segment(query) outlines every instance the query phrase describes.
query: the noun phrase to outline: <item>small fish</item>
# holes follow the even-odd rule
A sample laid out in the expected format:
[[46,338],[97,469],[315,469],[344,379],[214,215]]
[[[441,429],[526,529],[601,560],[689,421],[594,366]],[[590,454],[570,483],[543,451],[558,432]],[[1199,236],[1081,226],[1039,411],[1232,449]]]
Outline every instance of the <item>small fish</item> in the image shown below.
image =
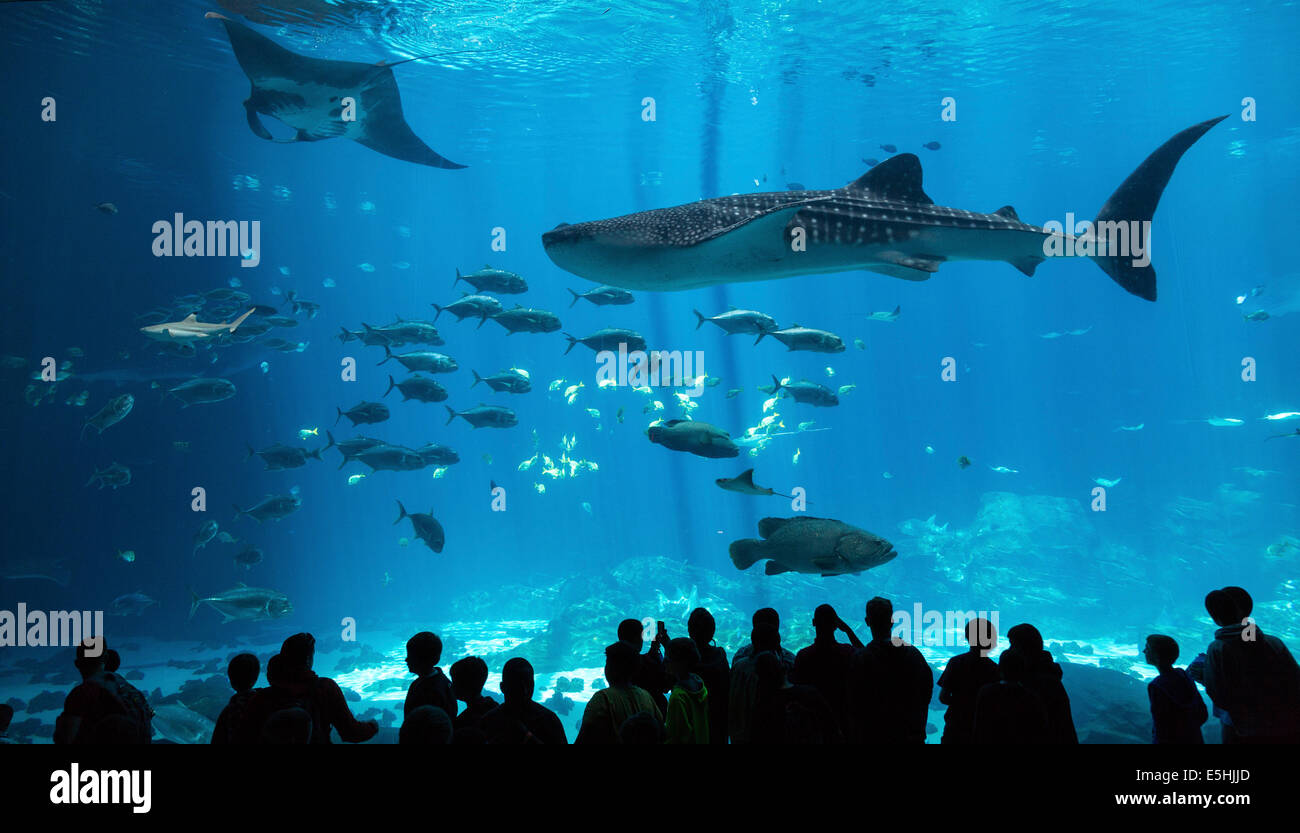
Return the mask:
[[1300,428],[1297,428],[1294,432],[1270,436],[1265,439],[1269,440],[1277,438],[1300,438]]
[[1300,418],[1300,412],[1278,412],[1280,413],[1266,415],[1263,419],[1270,421],[1285,421]]
[[109,215],[116,215],[120,209],[112,202],[103,202],[95,206],[100,212]]
[[1264,310],[1257,310],[1249,313],[1243,313],[1243,319],[1250,321],[1263,321],[1267,320],[1271,317],[1268,312]]
[[725,398],[730,399],[734,398],[743,392],[743,388],[735,388],[729,389],[726,393]]
[[901,304],[892,311],[876,311],[868,314],[868,319],[871,320],[887,322],[895,322],[901,314]]
[[116,550],[116,558],[126,563],[133,563],[136,559],[136,553],[132,550],[120,550]]
[[322,283],[323,288],[333,288],[337,286],[335,280],[331,278],[325,278]]
[[1244,424],[1244,420],[1233,418],[1210,418],[1205,420],[1206,423],[1215,427],[1238,427]]
[[972,463],[968,457],[963,455],[964,456],[959,457],[957,462],[959,466],[959,468],[964,469],[968,468]]
[[866,345],[864,341],[860,338],[856,338],[853,343],[857,349],[862,350],[866,350]]
[[997,473],[1010,474],[1019,474],[1018,470],[1013,469],[1003,466],[989,466],[990,470]]
[[392,581],[392,577],[388,572],[384,572],[383,577],[381,584],[382,587],[387,587]]
[[828,366],[823,369],[828,378],[829,377],[833,378],[836,374],[835,370],[832,367]]
[[446,466],[439,466],[433,470],[432,475],[432,479],[440,479],[444,477],[446,473],[450,468]]
[[886,152],[891,154],[897,152],[897,147],[892,144],[882,144],[878,146]]
[[927,445],[923,447],[926,454],[935,454],[935,449],[930,445]]
[[837,391],[838,395],[844,395],[853,392],[856,388],[856,384],[848,384],[839,387]]
[[172,445],[175,450],[183,452],[188,452],[190,449],[190,443],[187,441],[174,441]]
[[368,475],[361,473],[351,475],[347,479],[347,485],[356,485],[364,479]]
[[588,502],[581,502],[581,508],[588,514],[592,514],[592,505]]
[[934,151],[938,151],[941,147],[940,143],[936,141],[932,141],[924,144],[920,147]]
[[620,407],[617,412],[616,417],[618,423],[622,424],[624,421],[624,415],[625,409],[622,407]]
[[305,428],[299,430],[298,435],[299,439],[306,440],[312,437],[318,437],[319,427],[314,427],[309,429]]
[[874,167],[879,164],[879,160],[872,158],[862,158],[861,161],[869,167]]
[[1130,432],[1142,430],[1144,427],[1144,423],[1140,423],[1133,426],[1120,426],[1113,430],[1117,431],[1123,431]]
[[1108,488],[1116,486],[1121,482],[1122,478],[1117,478],[1112,480],[1098,477],[1094,478],[1093,482],[1103,487]]
[[801,454],[801,449],[797,448],[796,449],[792,457],[792,464],[797,465],[799,461]]
[[887,471],[882,473],[882,477],[885,479],[893,479],[894,475],[890,472]]

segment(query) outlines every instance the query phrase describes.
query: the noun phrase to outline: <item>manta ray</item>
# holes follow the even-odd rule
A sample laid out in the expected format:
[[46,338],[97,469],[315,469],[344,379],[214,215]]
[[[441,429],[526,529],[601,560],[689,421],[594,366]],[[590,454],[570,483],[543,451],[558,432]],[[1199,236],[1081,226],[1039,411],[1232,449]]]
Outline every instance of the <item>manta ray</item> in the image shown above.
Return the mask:
[[[312,58],[296,54],[242,24],[211,11],[205,17],[222,21],[238,62],[251,83],[250,97],[243,102],[251,132],[268,141],[297,142],[316,141],[339,137],[348,138],[382,154],[405,161],[446,169],[464,168],[433,151],[412,130],[404,119],[399,92],[391,67],[407,61],[373,64]],[[270,115],[297,131],[292,139],[276,140],[262,122],[258,114]],[[355,108],[353,120],[344,120],[344,98],[351,98]]]
[[[1205,132],[1228,116],[1221,116],[1184,129],[1155,150],[1112,194],[1093,223],[1096,234],[1077,236],[1021,222],[1011,205],[986,214],[935,205],[922,188],[922,167],[916,155],[904,152],[876,165],[843,188],[734,195],[573,225],[563,223],[542,236],[543,247],[556,266],[590,280],[627,289],[673,291],[720,284],[859,270],[915,281],[929,279],[944,262],[960,260],[1006,261],[1028,276],[1051,253],[1081,250],[1126,291],[1146,300],[1156,300],[1156,275],[1148,256],[1150,220],[1179,159]],[[1106,243],[1105,252],[1088,255],[1087,243]],[[1116,255],[1121,242],[1132,244]]]

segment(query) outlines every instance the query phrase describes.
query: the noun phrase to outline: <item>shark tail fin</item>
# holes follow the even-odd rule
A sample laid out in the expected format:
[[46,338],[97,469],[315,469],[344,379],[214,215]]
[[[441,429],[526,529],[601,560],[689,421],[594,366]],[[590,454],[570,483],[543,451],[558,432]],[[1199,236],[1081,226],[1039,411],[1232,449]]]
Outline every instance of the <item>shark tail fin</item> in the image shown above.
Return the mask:
[[400,500],[397,501],[399,507],[400,513],[398,518],[394,522],[394,526],[409,515],[408,514]]
[[[1149,301],[1156,301],[1157,294],[1155,269],[1149,264],[1150,224],[1160,198],[1183,154],[1206,132],[1229,116],[1225,115],[1199,123],[1176,134],[1153,152],[1129,175],[1104,204],[1093,224],[1098,246],[1114,249],[1117,235],[1127,250],[1117,254],[1093,255],[1093,261],[1127,292]],[[1136,265],[1134,253],[1142,254],[1143,265]]]
[[757,539],[739,539],[730,544],[729,555],[735,567],[741,570],[745,570],[764,557],[764,542]]
[[250,309],[229,324],[228,331],[231,335],[235,332],[239,325],[243,323],[254,311],[254,309]]

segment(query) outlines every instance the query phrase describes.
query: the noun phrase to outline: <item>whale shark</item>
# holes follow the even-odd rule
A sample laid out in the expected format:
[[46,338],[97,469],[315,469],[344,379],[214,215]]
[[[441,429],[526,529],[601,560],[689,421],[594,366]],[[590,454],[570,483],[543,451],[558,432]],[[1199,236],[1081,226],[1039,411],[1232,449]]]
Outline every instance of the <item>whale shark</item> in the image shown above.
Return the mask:
[[1124,290],[1148,301],[1156,300],[1156,272],[1149,259],[1150,223],[1161,195],[1182,155],[1225,115],[1199,123],[1176,134],[1147,157],[1112,194],[1084,235],[1022,223],[1011,205],[986,214],[936,205],[922,188],[922,167],[915,154],[903,153],[877,164],[844,188],[733,195],[572,225],[563,223],[543,235],[543,247],[556,266],[587,279],[626,289],[676,291],[721,284],[860,270],[913,281],[927,280],[946,262],[964,260],[1006,261],[1028,276],[1052,254],[1077,252],[1089,257]]
[[[466,166],[448,160],[429,148],[406,123],[392,67],[411,60],[374,64],[312,58],[292,52],[245,25],[212,11],[205,17],[219,20],[225,27],[237,61],[251,83],[251,93],[244,103],[248,125],[254,134],[263,139],[280,142],[308,142],[340,137],[352,140],[382,154],[404,161],[445,169],[458,169]],[[276,140],[260,119],[259,114],[272,116],[295,130],[293,139]],[[355,118],[344,119],[345,99],[351,99]]]

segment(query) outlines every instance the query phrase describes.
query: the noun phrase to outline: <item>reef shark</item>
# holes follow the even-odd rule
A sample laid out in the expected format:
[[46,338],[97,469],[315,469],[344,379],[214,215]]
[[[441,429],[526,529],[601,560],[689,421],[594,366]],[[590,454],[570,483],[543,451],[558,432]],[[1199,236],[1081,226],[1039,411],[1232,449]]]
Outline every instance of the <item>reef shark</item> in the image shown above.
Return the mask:
[[1028,276],[1050,254],[1083,252],[1127,292],[1154,302],[1157,279],[1149,258],[1150,219],[1179,159],[1202,135],[1227,115],[1186,128],[1159,147],[1109,197],[1090,229],[1081,235],[1022,223],[1011,205],[986,214],[935,205],[922,188],[922,166],[915,154],[900,154],[880,163],[843,188],[734,195],[573,225],[563,223],[543,235],[544,250],[559,267],[585,278],[626,289],[676,291],[726,283],[775,279],[801,275],[866,270],[912,281],[927,280],[944,262],[960,260],[1007,261]]
[[195,314],[191,314],[181,321],[161,323],[140,328],[141,333],[149,338],[160,341],[179,341],[183,342],[211,338],[223,332],[234,333],[238,326],[256,310],[251,309],[233,321],[222,323],[209,323],[199,322]]
[[[243,102],[249,127],[261,139],[282,142],[306,142],[341,137],[350,139],[387,156],[436,168],[455,169],[466,167],[448,160],[432,150],[414,133],[405,120],[398,89],[391,67],[430,56],[373,64],[312,58],[296,54],[246,26],[212,11],[205,17],[222,21],[238,62],[251,83],[250,97]],[[259,118],[259,114],[272,116],[295,130],[294,138],[277,141]],[[345,99],[350,99],[349,120],[344,118]]]

